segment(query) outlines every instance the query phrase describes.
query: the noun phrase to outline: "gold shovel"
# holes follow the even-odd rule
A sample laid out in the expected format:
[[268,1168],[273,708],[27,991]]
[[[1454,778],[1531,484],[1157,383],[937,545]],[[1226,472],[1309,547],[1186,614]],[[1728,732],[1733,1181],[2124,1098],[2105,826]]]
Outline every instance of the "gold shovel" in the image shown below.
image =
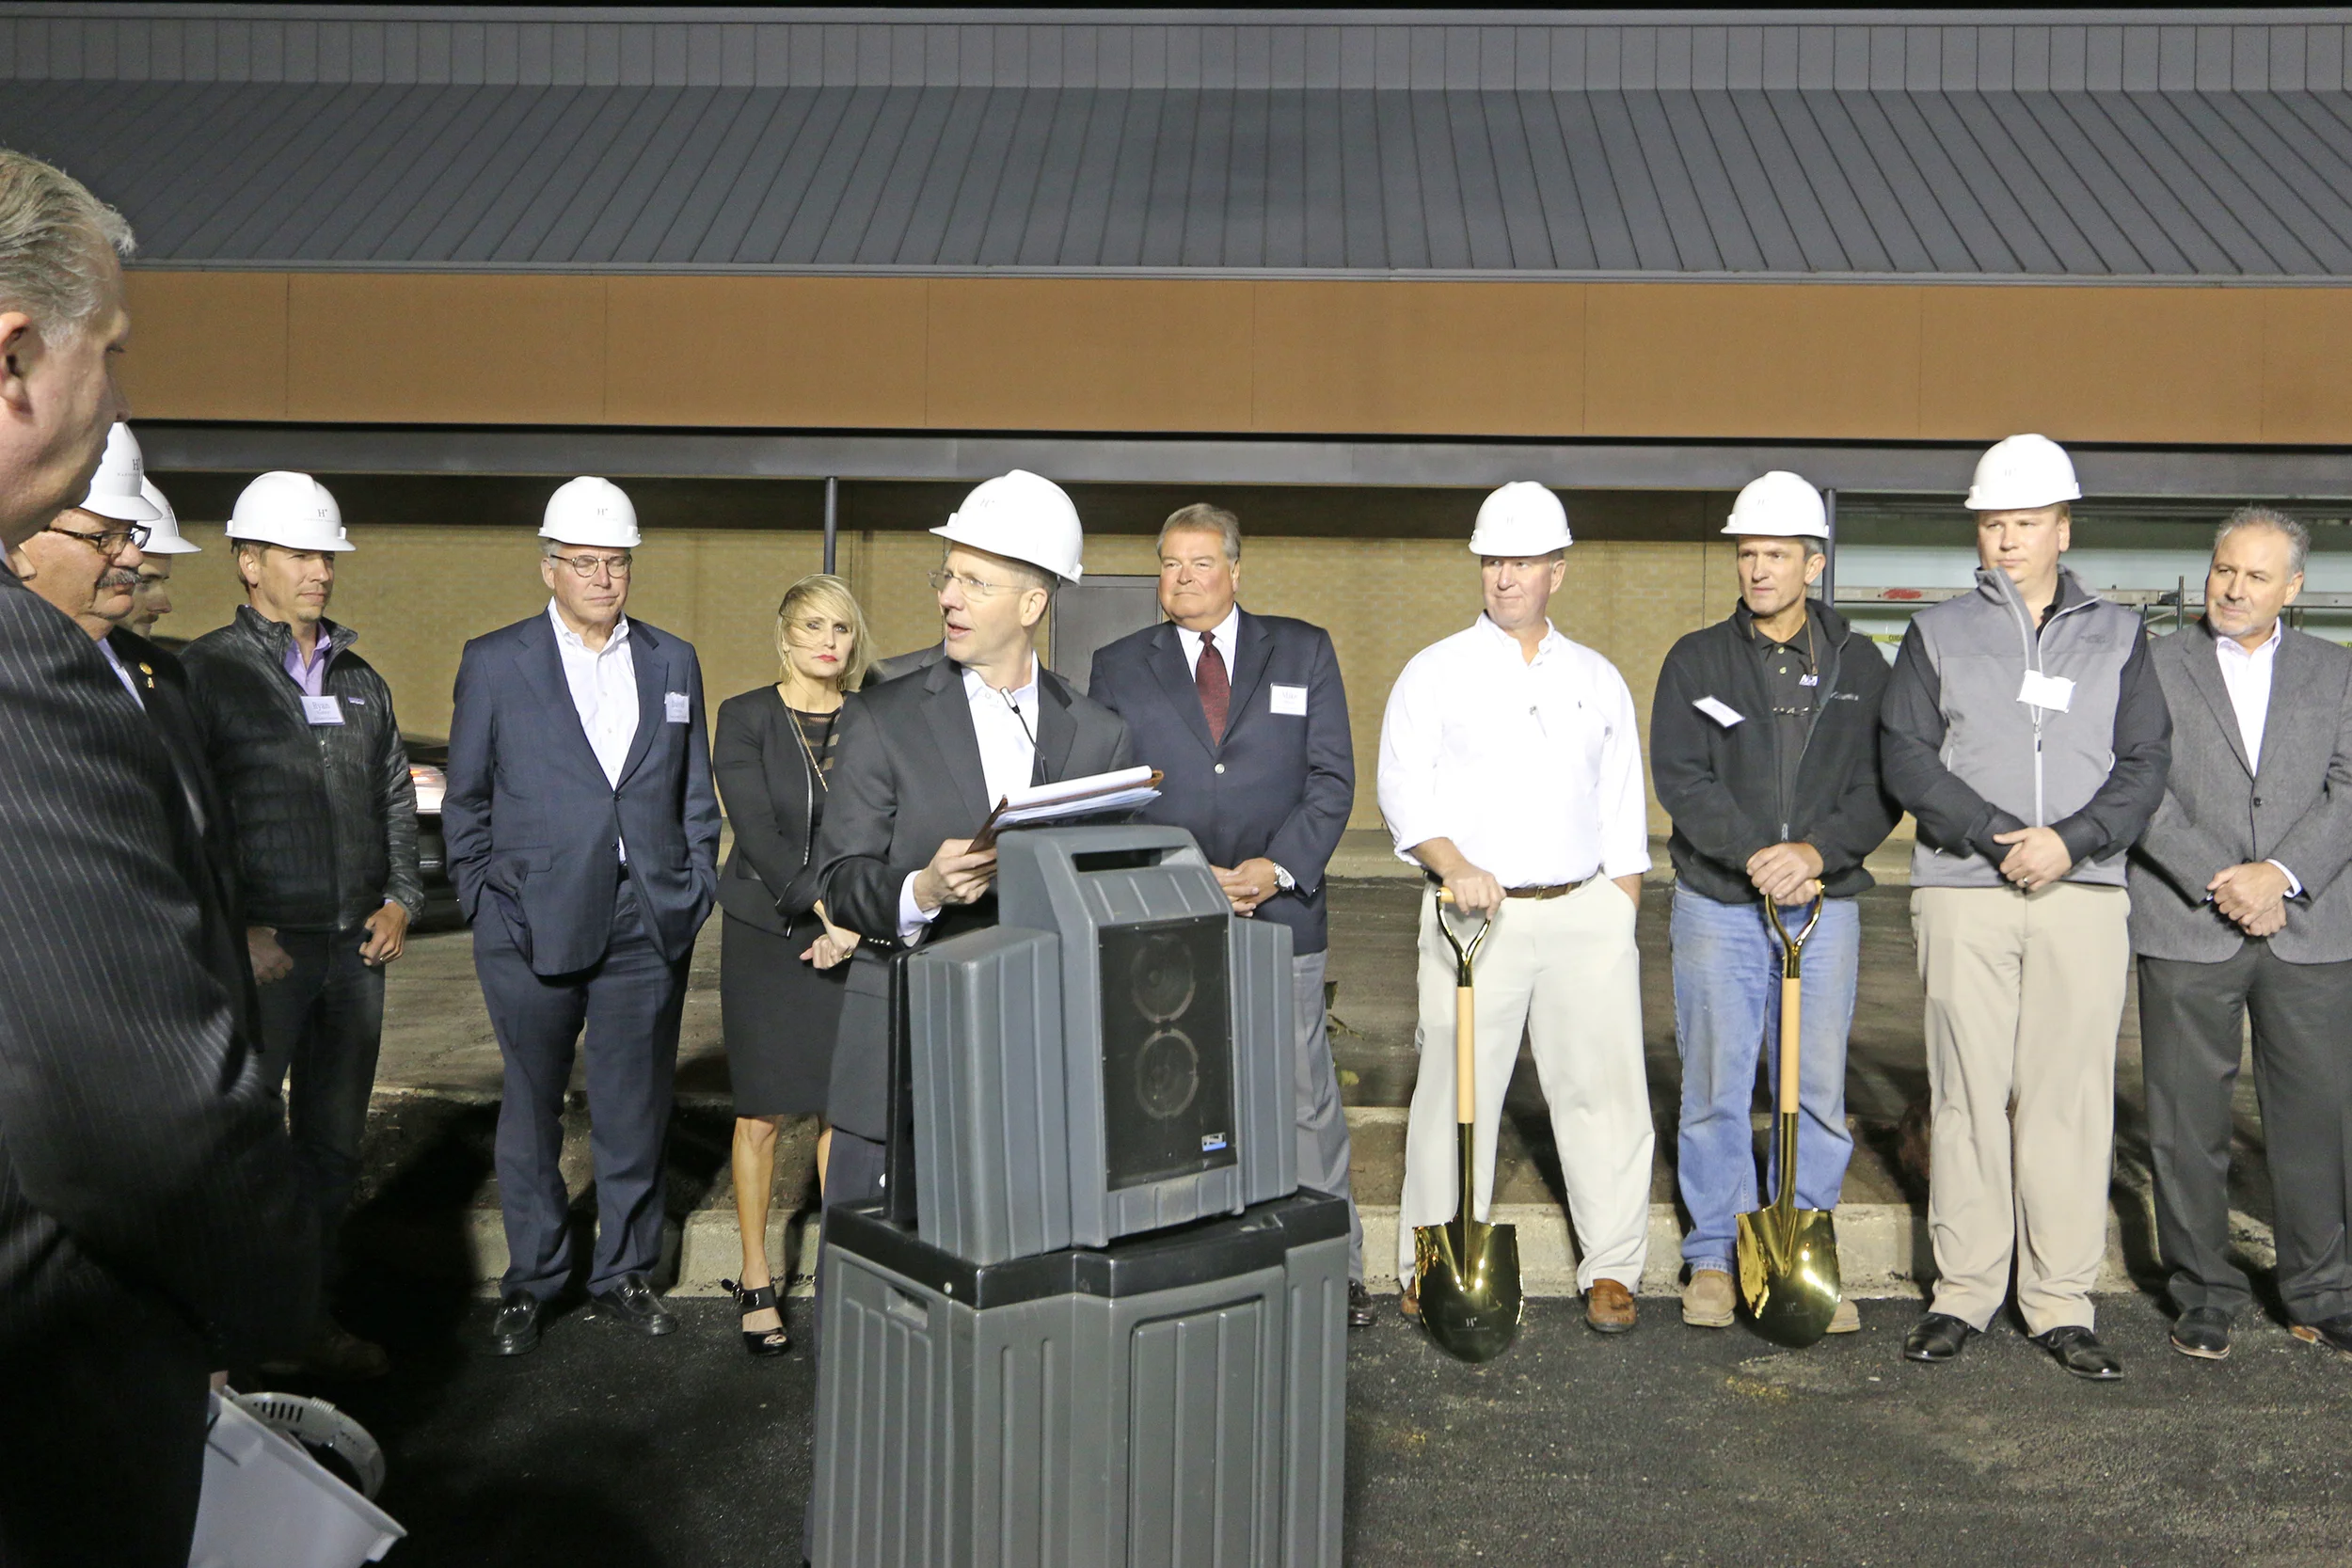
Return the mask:
[[1475,1092],[1473,959],[1498,917],[1489,917],[1466,947],[1456,936],[1442,907],[1453,902],[1451,891],[1441,891],[1436,919],[1456,958],[1456,1094],[1460,1179],[1455,1220],[1450,1224],[1414,1227],[1416,1286],[1421,1318],[1432,1338],[1448,1354],[1470,1363],[1488,1361],[1511,1346],[1524,1307],[1515,1227],[1475,1221]]
[[1777,1195],[1772,1204],[1737,1217],[1737,1252],[1741,1295],[1764,1337],[1795,1349],[1812,1345],[1825,1335],[1842,1296],[1839,1262],[1833,1213],[1795,1207],[1801,1029],[1801,960],[1803,948],[1821,917],[1823,896],[1817,882],[1814,912],[1792,938],[1772,898],[1765,898],[1766,914],[1782,945],[1784,957],[1781,988],[1779,1088],[1774,1124],[1778,1166]]

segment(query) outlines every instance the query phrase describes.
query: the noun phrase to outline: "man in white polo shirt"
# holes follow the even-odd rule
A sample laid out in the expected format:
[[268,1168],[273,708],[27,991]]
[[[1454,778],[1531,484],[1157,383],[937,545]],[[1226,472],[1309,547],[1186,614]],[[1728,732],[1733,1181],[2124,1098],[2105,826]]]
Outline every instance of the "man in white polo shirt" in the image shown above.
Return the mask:
[[1415,1316],[1412,1227],[1442,1223],[1456,1213],[1454,958],[1438,926],[1439,883],[1454,895],[1457,918],[1479,915],[1495,923],[1476,961],[1477,1218],[1488,1215],[1500,1112],[1523,1034],[1530,1040],[1552,1122],[1571,1216],[1581,1247],[1578,1274],[1589,1327],[1607,1334],[1630,1330],[1645,1258],[1653,1134],[1643,1053],[1634,912],[1650,856],[1636,710],[1621,675],[1602,656],[1560,635],[1548,621],[1548,601],[1562,582],[1570,535],[1562,503],[1543,485],[1518,482],[1492,493],[1482,506],[1470,546],[1480,558],[1485,612],[1473,626],[1420,652],[1397,679],[1383,720],[1378,800],[1400,856],[1424,866],[1431,880],[1421,913],[1418,1044],[1422,1063],[1410,1111],[1398,1243],[1405,1313]]

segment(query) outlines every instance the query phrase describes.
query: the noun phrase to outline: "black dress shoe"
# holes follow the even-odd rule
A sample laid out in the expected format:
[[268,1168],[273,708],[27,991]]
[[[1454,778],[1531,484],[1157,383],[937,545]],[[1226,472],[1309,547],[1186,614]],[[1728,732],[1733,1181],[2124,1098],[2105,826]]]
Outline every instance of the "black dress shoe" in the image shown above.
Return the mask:
[[2032,1338],[2070,1374],[2086,1380],[2106,1382],[2118,1381],[2124,1375],[2119,1359],[2099,1341],[2092,1330],[2077,1325],[2062,1325]]
[[1905,1358],[1924,1363],[1939,1363],[1957,1359],[1967,1339],[1979,1332],[1964,1321],[1951,1315],[1930,1311],[1922,1316],[1906,1335],[1902,1350]]
[[1368,1327],[1375,1322],[1375,1310],[1371,1293],[1361,1281],[1352,1281],[1348,1288],[1346,1323],[1350,1329]]
[[2315,1323],[2292,1325],[2290,1331],[2296,1338],[2342,1354],[2352,1354],[2352,1312],[2346,1312]]
[[494,1354],[503,1356],[520,1355],[533,1351],[539,1343],[546,1303],[527,1291],[516,1290],[507,1293],[502,1299],[490,1329]]
[[2228,1358],[2232,1345],[2232,1317],[2228,1312],[2213,1307],[2197,1307],[2182,1313],[2176,1320],[2170,1332],[2169,1342],[2174,1351],[2188,1356],[2217,1361]]
[[587,1316],[608,1318],[647,1337],[659,1337],[675,1332],[677,1320],[664,1309],[644,1275],[631,1272],[603,1291],[591,1294]]

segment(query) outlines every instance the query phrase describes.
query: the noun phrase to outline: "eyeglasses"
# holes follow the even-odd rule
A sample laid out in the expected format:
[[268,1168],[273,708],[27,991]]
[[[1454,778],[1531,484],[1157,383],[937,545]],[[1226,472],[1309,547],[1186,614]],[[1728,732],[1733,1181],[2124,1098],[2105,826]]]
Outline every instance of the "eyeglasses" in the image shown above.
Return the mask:
[[143,525],[135,525],[96,532],[85,532],[53,525],[46,531],[80,541],[91,546],[109,559],[120,554],[128,546],[144,549],[151,534],[151,529]]
[[593,578],[599,567],[606,569],[613,578],[630,575],[633,558],[628,552],[610,556],[591,555],[556,555],[549,558],[566,565],[582,579]]
[[927,573],[927,580],[935,593],[945,592],[950,583],[958,584],[969,597],[986,598],[1005,589],[1008,585],[993,583],[941,568]]

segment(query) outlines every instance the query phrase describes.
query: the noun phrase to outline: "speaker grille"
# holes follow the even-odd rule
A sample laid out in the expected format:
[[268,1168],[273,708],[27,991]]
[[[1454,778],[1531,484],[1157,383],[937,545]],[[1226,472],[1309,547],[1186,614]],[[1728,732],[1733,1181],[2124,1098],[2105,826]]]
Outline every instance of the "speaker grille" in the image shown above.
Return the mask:
[[1226,918],[1215,914],[1107,927],[1101,932],[1099,950],[1106,1174],[1109,1188],[1115,1191],[1236,1164]]

